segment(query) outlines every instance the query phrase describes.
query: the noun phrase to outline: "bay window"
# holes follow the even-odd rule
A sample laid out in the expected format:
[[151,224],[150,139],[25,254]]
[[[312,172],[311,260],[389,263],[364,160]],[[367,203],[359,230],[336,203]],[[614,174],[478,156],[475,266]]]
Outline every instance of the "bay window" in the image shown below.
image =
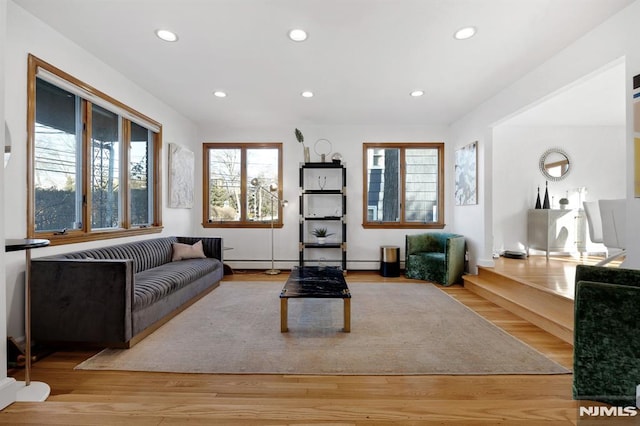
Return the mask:
[[50,239],[52,244],[59,244],[156,232],[161,231],[160,170],[161,125],[58,69],[31,55],[29,60],[28,113],[29,166],[28,181],[28,237]]

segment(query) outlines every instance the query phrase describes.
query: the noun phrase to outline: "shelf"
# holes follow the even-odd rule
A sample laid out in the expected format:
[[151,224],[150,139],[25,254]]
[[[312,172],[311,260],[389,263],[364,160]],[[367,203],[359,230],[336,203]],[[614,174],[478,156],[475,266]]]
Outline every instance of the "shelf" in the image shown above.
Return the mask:
[[305,220],[312,221],[340,221],[344,218],[341,216],[329,216],[319,217],[313,216],[315,217],[306,217],[302,218]]
[[[305,266],[305,264],[322,262],[317,257],[326,253],[312,252],[317,249],[323,250],[328,249],[334,254],[340,253],[339,258],[334,261],[340,263],[342,269],[346,272],[347,262],[347,227],[346,223],[347,201],[347,171],[344,163],[305,163],[300,165],[299,176],[299,198],[300,202],[299,209],[299,266]],[[308,235],[311,228],[319,225],[319,221],[327,225],[336,237],[332,238],[332,242],[319,243],[312,239]],[[317,176],[324,174],[332,177],[328,189],[323,185],[319,185],[321,177],[318,176],[318,185],[314,181]],[[309,189],[309,185],[317,188],[321,186],[326,189]],[[305,186],[305,178],[309,179],[308,186]],[[313,222],[317,225],[310,225],[305,222]],[[309,242],[304,242],[305,238],[310,238]],[[338,177],[341,182],[334,181]],[[335,210],[331,207],[335,206]]]
[[321,163],[323,162],[312,162],[308,163],[301,164],[301,168],[343,168],[345,164],[339,163],[327,162]]
[[329,190],[312,190],[306,189],[308,190],[303,190],[302,193],[304,195],[312,195],[329,194],[340,195],[344,193],[341,189]]
[[306,243],[306,242],[302,244],[304,248],[334,248],[332,249],[338,248],[342,248],[342,243],[327,243],[323,244],[315,243]]

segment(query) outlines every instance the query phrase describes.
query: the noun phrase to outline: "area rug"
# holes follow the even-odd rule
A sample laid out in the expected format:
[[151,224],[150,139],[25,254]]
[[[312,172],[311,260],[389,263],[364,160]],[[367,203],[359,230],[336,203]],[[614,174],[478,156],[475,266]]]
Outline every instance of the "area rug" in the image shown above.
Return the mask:
[[268,282],[223,282],[221,286],[180,314],[131,349],[106,349],[75,368],[79,369],[232,374],[409,375],[559,374],[570,373],[567,369],[505,332],[431,284],[351,283],[351,333],[342,332],[343,301],[339,299],[289,299],[289,332],[280,333],[280,291],[284,283]]

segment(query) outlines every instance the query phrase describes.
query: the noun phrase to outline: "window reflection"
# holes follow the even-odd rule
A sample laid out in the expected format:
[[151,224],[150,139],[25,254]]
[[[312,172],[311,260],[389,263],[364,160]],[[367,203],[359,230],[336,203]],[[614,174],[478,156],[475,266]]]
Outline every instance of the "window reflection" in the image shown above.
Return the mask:
[[400,171],[399,158],[400,150],[393,148],[374,148],[368,150],[371,165],[368,169],[367,214],[368,221],[372,221],[395,222],[399,221],[400,195],[399,192],[399,183]]
[[443,189],[443,159],[444,143],[364,143],[364,154],[366,175],[364,225],[379,226],[387,226],[440,228],[444,226],[442,219],[444,211],[441,201]]

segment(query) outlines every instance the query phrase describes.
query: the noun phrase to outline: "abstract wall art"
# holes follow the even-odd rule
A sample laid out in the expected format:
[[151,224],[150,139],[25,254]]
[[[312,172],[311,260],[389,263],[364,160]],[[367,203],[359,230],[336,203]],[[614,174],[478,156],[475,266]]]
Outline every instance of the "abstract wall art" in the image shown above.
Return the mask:
[[455,201],[456,205],[474,205],[478,203],[477,196],[478,189],[477,186],[477,148],[478,142],[476,141],[456,150],[455,155]]
[[176,208],[192,208],[194,199],[194,153],[191,151],[177,144],[169,143],[169,207]]

